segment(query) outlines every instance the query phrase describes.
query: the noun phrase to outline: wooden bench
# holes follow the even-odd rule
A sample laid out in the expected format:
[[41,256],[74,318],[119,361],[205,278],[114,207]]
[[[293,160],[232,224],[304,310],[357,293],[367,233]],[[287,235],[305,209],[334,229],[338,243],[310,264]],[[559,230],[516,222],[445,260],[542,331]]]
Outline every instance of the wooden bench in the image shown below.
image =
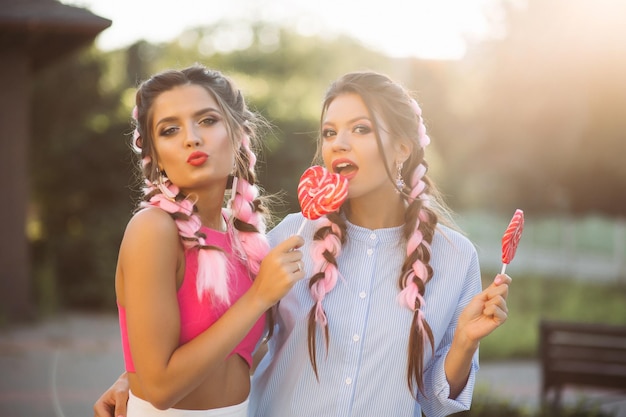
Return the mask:
[[[542,377],[541,398],[543,404],[557,407],[561,405],[561,396],[563,388],[570,386],[593,388],[623,390],[626,394],[626,326],[599,324],[547,321],[543,320],[540,324],[539,345]],[[547,400],[551,391],[555,391],[551,401]]]

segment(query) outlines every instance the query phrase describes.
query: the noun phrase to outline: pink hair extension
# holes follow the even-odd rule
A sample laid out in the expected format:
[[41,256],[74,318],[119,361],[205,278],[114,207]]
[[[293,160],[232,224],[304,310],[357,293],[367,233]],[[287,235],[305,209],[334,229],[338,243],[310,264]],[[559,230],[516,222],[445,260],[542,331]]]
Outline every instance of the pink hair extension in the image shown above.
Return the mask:
[[[237,178],[235,195],[232,199],[231,206],[233,216],[245,223],[250,224],[256,228],[257,232],[252,232],[242,231],[234,229],[235,239],[238,244],[237,250],[240,256],[246,260],[249,269],[254,275],[258,274],[262,260],[266,256],[269,251],[269,243],[265,235],[266,227],[263,216],[255,211],[253,202],[259,197],[259,190],[257,186],[251,184],[246,180],[242,178]],[[242,145],[250,161],[249,168],[252,173],[256,162],[256,157],[250,148],[250,139],[248,135],[243,135]]]
[[[428,338],[427,332],[425,330],[425,318],[422,309],[425,305],[425,301],[417,285],[414,281],[415,277],[421,280],[425,286],[429,273],[426,264],[420,259],[416,259],[411,266],[411,268],[406,274],[404,278],[404,287],[400,292],[398,296],[399,303],[412,311],[416,311],[418,315],[417,325],[425,343]],[[419,212],[414,231],[407,242],[406,252],[408,257],[417,250],[420,245],[429,253],[431,252],[430,244],[424,240],[423,234],[419,229],[421,221],[428,221],[428,215],[422,206]],[[419,164],[412,173],[411,180],[412,189],[409,195],[409,201],[411,202],[420,197],[426,188],[423,178],[426,172],[426,168],[423,164]]]
[[425,319],[423,312],[421,308],[416,308],[416,299],[421,307],[425,306],[425,301],[422,295],[421,295],[417,286],[413,281],[412,274],[407,274],[406,282],[406,286],[399,295],[400,302],[406,306],[411,310],[417,312],[418,316],[417,324],[425,343],[428,338],[424,323]]
[[179,193],[179,188],[164,177],[162,183],[156,186],[147,179],[144,192],[147,196],[158,189],[161,193],[156,193],[147,201],[140,205],[144,207],[151,206],[158,207],[171,214],[180,213],[184,214],[186,218],[176,218],[175,222],[182,240],[185,250],[198,249],[198,269],[196,287],[198,298],[201,299],[208,294],[213,294],[218,301],[230,305],[229,284],[229,262],[224,252],[216,249],[206,243],[205,239],[199,231],[202,225],[200,219],[194,212],[194,203],[186,198],[180,201],[174,199]]
[[341,242],[340,238],[341,232],[339,226],[333,223],[326,217],[322,217],[318,220],[319,226],[318,230],[324,227],[330,227],[332,232],[327,234],[324,239],[312,241],[311,254],[314,274],[319,273],[323,273],[324,277],[311,285],[310,289],[311,295],[316,303],[315,316],[315,321],[324,327],[327,325],[327,319],[322,306],[322,302],[326,294],[332,290],[335,286],[339,276],[339,272],[337,266],[327,261],[324,257],[324,253],[328,251],[336,257],[341,253]]
[[258,213],[254,211],[254,207],[252,203],[257,197],[258,199],[259,192],[257,187],[252,185],[244,179],[239,179],[238,177],[237,181],[235,197],[233,198],[232,205],[233,212],[236,217],[244,222],[255,226],[260,225],[256,228],[261,232],[264,233],[265,226],[263,222],[261,221]]
[[413,110],[419,119],[418,134],[418,142],[421,147],[424,148],[430,144],[430,139],[426,132],[426,128],[423,122],[422,111],[419,105],[415,99],[411,98],[410,101],[410,105]]
[[228,260],[224,252],[220,250],[198,250],[198,268],[196,288],[198,297],[201,300],[205,294],[209,293],[214,295],[220,301],[230,305],[230,296],[228,283],[230,274]]
[[422,194],[426,187],[426,185],[423,178],[426,173],[426,168],[424,164],[419,164],[415,169],[411,177],[411,183],[412,189],[409,195],[409,203],[411,203]]

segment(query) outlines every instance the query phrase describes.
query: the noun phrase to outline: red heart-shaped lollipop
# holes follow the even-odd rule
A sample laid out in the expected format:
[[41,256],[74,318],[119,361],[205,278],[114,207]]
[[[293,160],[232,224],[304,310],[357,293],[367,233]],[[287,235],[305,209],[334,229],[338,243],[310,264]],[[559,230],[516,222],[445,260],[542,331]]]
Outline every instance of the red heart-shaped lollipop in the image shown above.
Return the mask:
[[338,174],[334,174],[320,166],[312,166],[305,171],[302,175],[298,187],[298,198],[304,217],[311,220],[315,220],[322,216],[332,212],[337,211],[347,198],[348,192],[348,180]]

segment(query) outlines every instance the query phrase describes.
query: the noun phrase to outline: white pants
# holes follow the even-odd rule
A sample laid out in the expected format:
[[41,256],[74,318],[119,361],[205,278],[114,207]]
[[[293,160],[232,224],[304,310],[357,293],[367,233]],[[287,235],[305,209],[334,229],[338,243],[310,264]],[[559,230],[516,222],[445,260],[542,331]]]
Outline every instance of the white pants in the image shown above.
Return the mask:
[[247,417],[248,404],[249,400],[247,399],[242,403],[235,405],[221,408],[205,410],[189,410],[172,408],[164,410],[160,410],[156,408],[148,402],[135,396],[132,392],[129,392],[129,398],[127,406],[127,417]]

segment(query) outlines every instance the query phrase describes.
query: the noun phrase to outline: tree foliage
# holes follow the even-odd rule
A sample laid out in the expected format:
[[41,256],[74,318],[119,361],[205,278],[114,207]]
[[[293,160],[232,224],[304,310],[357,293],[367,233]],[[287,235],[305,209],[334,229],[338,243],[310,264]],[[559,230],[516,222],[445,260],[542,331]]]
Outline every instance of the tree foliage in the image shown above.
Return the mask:
[[117,92],[104,92],[99,89],[104,67],[101,57],[91,51],[75,59],[66,60],[40,75],[33,89],[31,175],[33,183],[33,205],[36,209],[40,233],[34,237],[35,271],[52,270],[61,304],[97,308],[112,301],[113,293],[111,276],[125,222],[129,218],[130,206],[122,194],[127,193],[129,181],[129,158],[123,132],[128,128],[113,117],[119,100]]

